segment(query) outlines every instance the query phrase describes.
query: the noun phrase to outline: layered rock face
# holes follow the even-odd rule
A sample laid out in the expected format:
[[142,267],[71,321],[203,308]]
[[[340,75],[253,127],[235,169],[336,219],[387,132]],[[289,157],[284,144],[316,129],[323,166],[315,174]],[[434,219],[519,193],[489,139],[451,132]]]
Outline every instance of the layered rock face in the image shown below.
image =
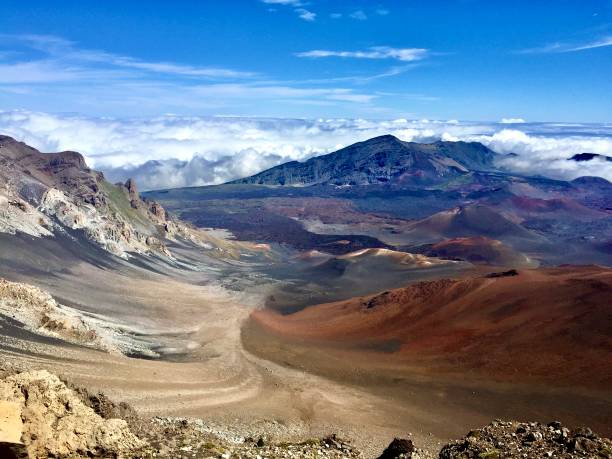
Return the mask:
[[20,232],[36,237],[48,237],[65,230],[80,230],[91,240],[110,252],[124,258],[131,252],[144,253],[153,252],[171,256],[162,240],[181,231],[176,222],[169,221],[165,211],[159,203],[141,200],[133,179],[123,184],[114,185],[106,181],[102,173],[94,171],[88,167],[82,155],[76,152],[42,153],[37,150],[6,136],[0,136],[0,232],[15,234]]

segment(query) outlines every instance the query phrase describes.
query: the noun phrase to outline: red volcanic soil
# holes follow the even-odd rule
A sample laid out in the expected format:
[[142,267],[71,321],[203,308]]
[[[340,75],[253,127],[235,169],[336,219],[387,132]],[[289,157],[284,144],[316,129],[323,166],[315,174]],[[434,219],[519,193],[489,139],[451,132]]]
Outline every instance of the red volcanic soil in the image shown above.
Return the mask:
[[527,267],[533,267],[537,265],[523,254],[514,250],[500,241],[481,236],[475,237],[467,237],[450,239],[434,244],[425,251],[426,256],[466,260],[472,263],[480,264],[486,264],[498,266]]
[[314,306],[293,314],[282,316],[266,309],[252,313],[252,321],[278,337],[329,348],[329,352],[355,353],[350,363],[364,360],[452,373],[470,372],[500,380],[548,382],[557,385],[571,384],[591,388],[610,388],[612,380],[612,269],[594,266],[564,266],[556,268],[521,271],[516,275],[422,282],[376,295]]

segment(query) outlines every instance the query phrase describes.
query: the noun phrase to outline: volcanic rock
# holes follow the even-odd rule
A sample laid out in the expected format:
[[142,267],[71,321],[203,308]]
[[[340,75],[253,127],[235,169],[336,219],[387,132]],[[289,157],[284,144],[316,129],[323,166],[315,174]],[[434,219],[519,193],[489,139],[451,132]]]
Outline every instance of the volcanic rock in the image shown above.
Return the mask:
[[406,183],[424,184],[445,181],[465,174],[472,170],[491,170],[496,154],[480,143],[452,142],[439,141],[429,144],[422,144],[402,141],[391,135],[385,135],[354,144],[330,154],[312,158],[304,162],[293,161],[231,183],[244,183],[270,185],[360,185]]
[[403,439],[395,438],[388,446],[379,457],[378,459],[390,459],[407,458],[411,458],[413,453],[415,449],[413,442],[409,439]]
[[168,227],[166,235],[189,232],[178,221],[169,226],[165,211],[159,203],[145,202],[140,197],[135,181],[129,178],[124,184],[114,185],[105,180],[103,174],[90,169],[81,154],[71,151],[55,153],[44,153],[6,136],[0,136],[0,231],[11,234],[24,233],[36,237],[50,237],[65,229],[82,231],[88,239],[115,255],[126,258],[130,252],[145,253],[154,252],[170,255],[163,240],[159,240],[160,228]]
[[143,447],[145,443],[134,435],[129,429],[126,421],[118,419],[104,419],[84,404],[74,391],[70,390],[58,377],[46,371],[42,370],[21,373],[9,376],[0,381],[0,401],[11,403],[21,412],[15,427],[21,431],[21,439],[31,458],[53,457],[60,458],[74,458],[98,456],[109,457],[125,456]]
[[513,421],[502,421],[498,420],[481,429],[471,431],[464,439],[452,442],[443,447],[439,455],[439,459],[472,458],[540,458],[544,457],[567,458],[581,457],[602,458],[612,458],[612,440],[605,438],[600,438],[588,429],[582,429],[572,432],[565,438],[561,438],[561,430],[565,428],[558,422],[552,423],[547,426],[536,422],[524,423]]

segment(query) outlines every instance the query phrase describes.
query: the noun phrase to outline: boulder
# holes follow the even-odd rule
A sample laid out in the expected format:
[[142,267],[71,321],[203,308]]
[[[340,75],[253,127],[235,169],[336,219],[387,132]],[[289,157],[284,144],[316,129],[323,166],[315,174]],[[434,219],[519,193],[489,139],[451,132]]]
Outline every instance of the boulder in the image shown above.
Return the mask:
[[395,438],[388,446],[379,457],[378,459],[388,459],[407,458],[411,458],[414,451],[415,453],[415,447],[413,443],[410,439],[403,439]]

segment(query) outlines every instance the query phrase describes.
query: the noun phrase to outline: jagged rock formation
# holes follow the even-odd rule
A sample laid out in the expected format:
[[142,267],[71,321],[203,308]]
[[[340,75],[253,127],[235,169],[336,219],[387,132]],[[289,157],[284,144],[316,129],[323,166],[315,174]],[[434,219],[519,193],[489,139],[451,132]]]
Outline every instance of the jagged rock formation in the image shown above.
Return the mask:
[[6,136],[0,136],[0,232],[15,234],[19,232],[36,237],[47,237],[64,230],[80,230],[91,240],[110,252],[126,259],[129,252],[170,254],[162,240],[171,238],[182,230],[177,222],[170,221],[163,207],[157,203],[141,199],[134,181],[130,179],[124,184],[114,185],[106,181],[102,173],[94,171],[88,167],[82,155],[76,152],[44,153]]
[[475,170],[492,170],[496,154],[482,144],[475,142],[448,142],[440,141],[429,144],[423,144],[402,141],[390,134],[354,144],[330,154],[312,158],[302,163],[297,161],[289,162],[232,183],[240,183],[272,185],[362,185],[388,183],[407,184],[423,184],[434,183],[454,178]]
[[[130,204],[133,209],[139,209],[145,207],[147,207],[145,203],[141,200],[135,180],[133,178],[129,178],[123,185],[123,186],[127,192],[128,197]],[[120,182],[117,186],[121,186]]]

